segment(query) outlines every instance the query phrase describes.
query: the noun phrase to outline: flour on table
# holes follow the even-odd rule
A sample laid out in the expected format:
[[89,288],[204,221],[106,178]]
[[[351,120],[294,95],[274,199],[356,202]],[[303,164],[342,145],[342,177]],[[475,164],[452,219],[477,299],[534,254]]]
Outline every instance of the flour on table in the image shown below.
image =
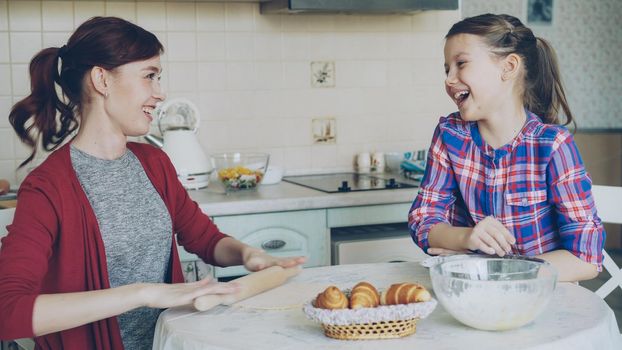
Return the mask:
[[326,284],[304,283],[286,283],[286,284],[260,294],[238,302],[231,306],[242,308],[248,308],[266,310],[284,310],[298,308],[302,308],[305,302],[313,299],[322,291],[326,288]]

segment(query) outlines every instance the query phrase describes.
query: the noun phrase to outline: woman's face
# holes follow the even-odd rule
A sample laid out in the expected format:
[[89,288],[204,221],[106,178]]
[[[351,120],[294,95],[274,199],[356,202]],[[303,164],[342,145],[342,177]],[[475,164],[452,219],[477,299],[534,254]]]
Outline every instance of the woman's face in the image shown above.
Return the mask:
[[108,90],[109,95],[106,99],[105,106],[114,128],[119,130],[126,136],[141,136],[148,132],[153,118],[151,114],[157,102],[163,101],[165,97],[161,90],[160,83],[160,75],[162,70],[159,55],[148,60],[132,62],[118,67],[111,72],[111,78],[108,84]]
[[447,76],[445,83],[446,92],[457,105],[463,120],[470,121],[481,120],[492,114],[504,102],[499,97],[503,87],[501,77],[503,72],[502,67],[502,60],[495,57],[485,43],[477,35],[467,34],[458,34],[447,39],[444,50],[445,60],[445,69]]

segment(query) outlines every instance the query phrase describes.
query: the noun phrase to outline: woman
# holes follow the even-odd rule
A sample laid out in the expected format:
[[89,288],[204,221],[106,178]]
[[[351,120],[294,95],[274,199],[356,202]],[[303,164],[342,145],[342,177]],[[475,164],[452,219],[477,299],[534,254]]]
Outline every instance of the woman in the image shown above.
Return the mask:
[[[18,204],[13,222],[0,252],[0,339],[32,337],[42,349],[150,349],[155,325],[160,309],[190,303],[199,296],[217,293],[232,293],[238,291],[237,285],[206,280],[184,284],[175,241],[210,264],[222,266],[242,264],[252,272],[274,265],[289,267],[303,264],[304,257],[277,259],[223,234],[189,197],[177,179],[176,172],[165,153],[149,145],[127,142],[127,137],[144,135],[148,132],[155,104],[165,99],[160,87],[162,45],[153,34],[127,21],[112,17],[95,17],[82,24],[62,48],[45,48],[33,58],[30,67],[32,93],[13,107],[9,118],[20,139],[34,149],[22,166],[33,159],[39,142],[47,150],[55,150],[43,163],[29,174],[20,187]],[[77,130],[77,134],[68,143],[62,143]],[[57,84],[63,95],[57,96]]]

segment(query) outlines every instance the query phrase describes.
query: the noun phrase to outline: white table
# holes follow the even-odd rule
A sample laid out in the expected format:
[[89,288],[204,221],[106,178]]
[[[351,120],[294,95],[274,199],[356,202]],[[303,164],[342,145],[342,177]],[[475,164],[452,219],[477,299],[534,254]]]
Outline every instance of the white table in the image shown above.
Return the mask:
[[[325,337],[320,325],[307,319],[301,308],[303,301],[309,300],[320,290],[332,284],[342,288],[350,288],[359,281],[368,281],[382,288],[396,282],[419,281],[431,290],[431,283],[427,269],[416,263],[385,263],[381,264],[346,265],[304,269],[300,274],[279,288],[247,300],[246,305],[220,306],[204,312],[196,312],[190,308],[173,308],[162,313],[157,323],[153,349],[241,349],[315,349],[504,349],[574,349],[589,350],[622,349],[622,341],[613,312],[603,300],[590,291],[576,284],[564,283],[558,284],[551,301],[544,312],[533,322],[519,329],[501,332],[480,331],[461,324],[445,311],[440,303],[430,316],[418,322],[416,334],[404,338],[383,340],[345,341]],[[282,308],[278,310],[263,309],[262,301],[270,300],[270,294],[278,299]]]

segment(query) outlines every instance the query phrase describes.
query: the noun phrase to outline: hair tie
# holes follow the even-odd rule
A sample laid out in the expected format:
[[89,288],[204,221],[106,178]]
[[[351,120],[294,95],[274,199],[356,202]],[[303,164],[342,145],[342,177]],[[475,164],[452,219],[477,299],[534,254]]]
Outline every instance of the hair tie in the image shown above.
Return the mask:
[[58,54],[58,57],[63,58],[67,51],[67,47],[66,45],[62,45],[64,46],[60,47],[57,54]]

